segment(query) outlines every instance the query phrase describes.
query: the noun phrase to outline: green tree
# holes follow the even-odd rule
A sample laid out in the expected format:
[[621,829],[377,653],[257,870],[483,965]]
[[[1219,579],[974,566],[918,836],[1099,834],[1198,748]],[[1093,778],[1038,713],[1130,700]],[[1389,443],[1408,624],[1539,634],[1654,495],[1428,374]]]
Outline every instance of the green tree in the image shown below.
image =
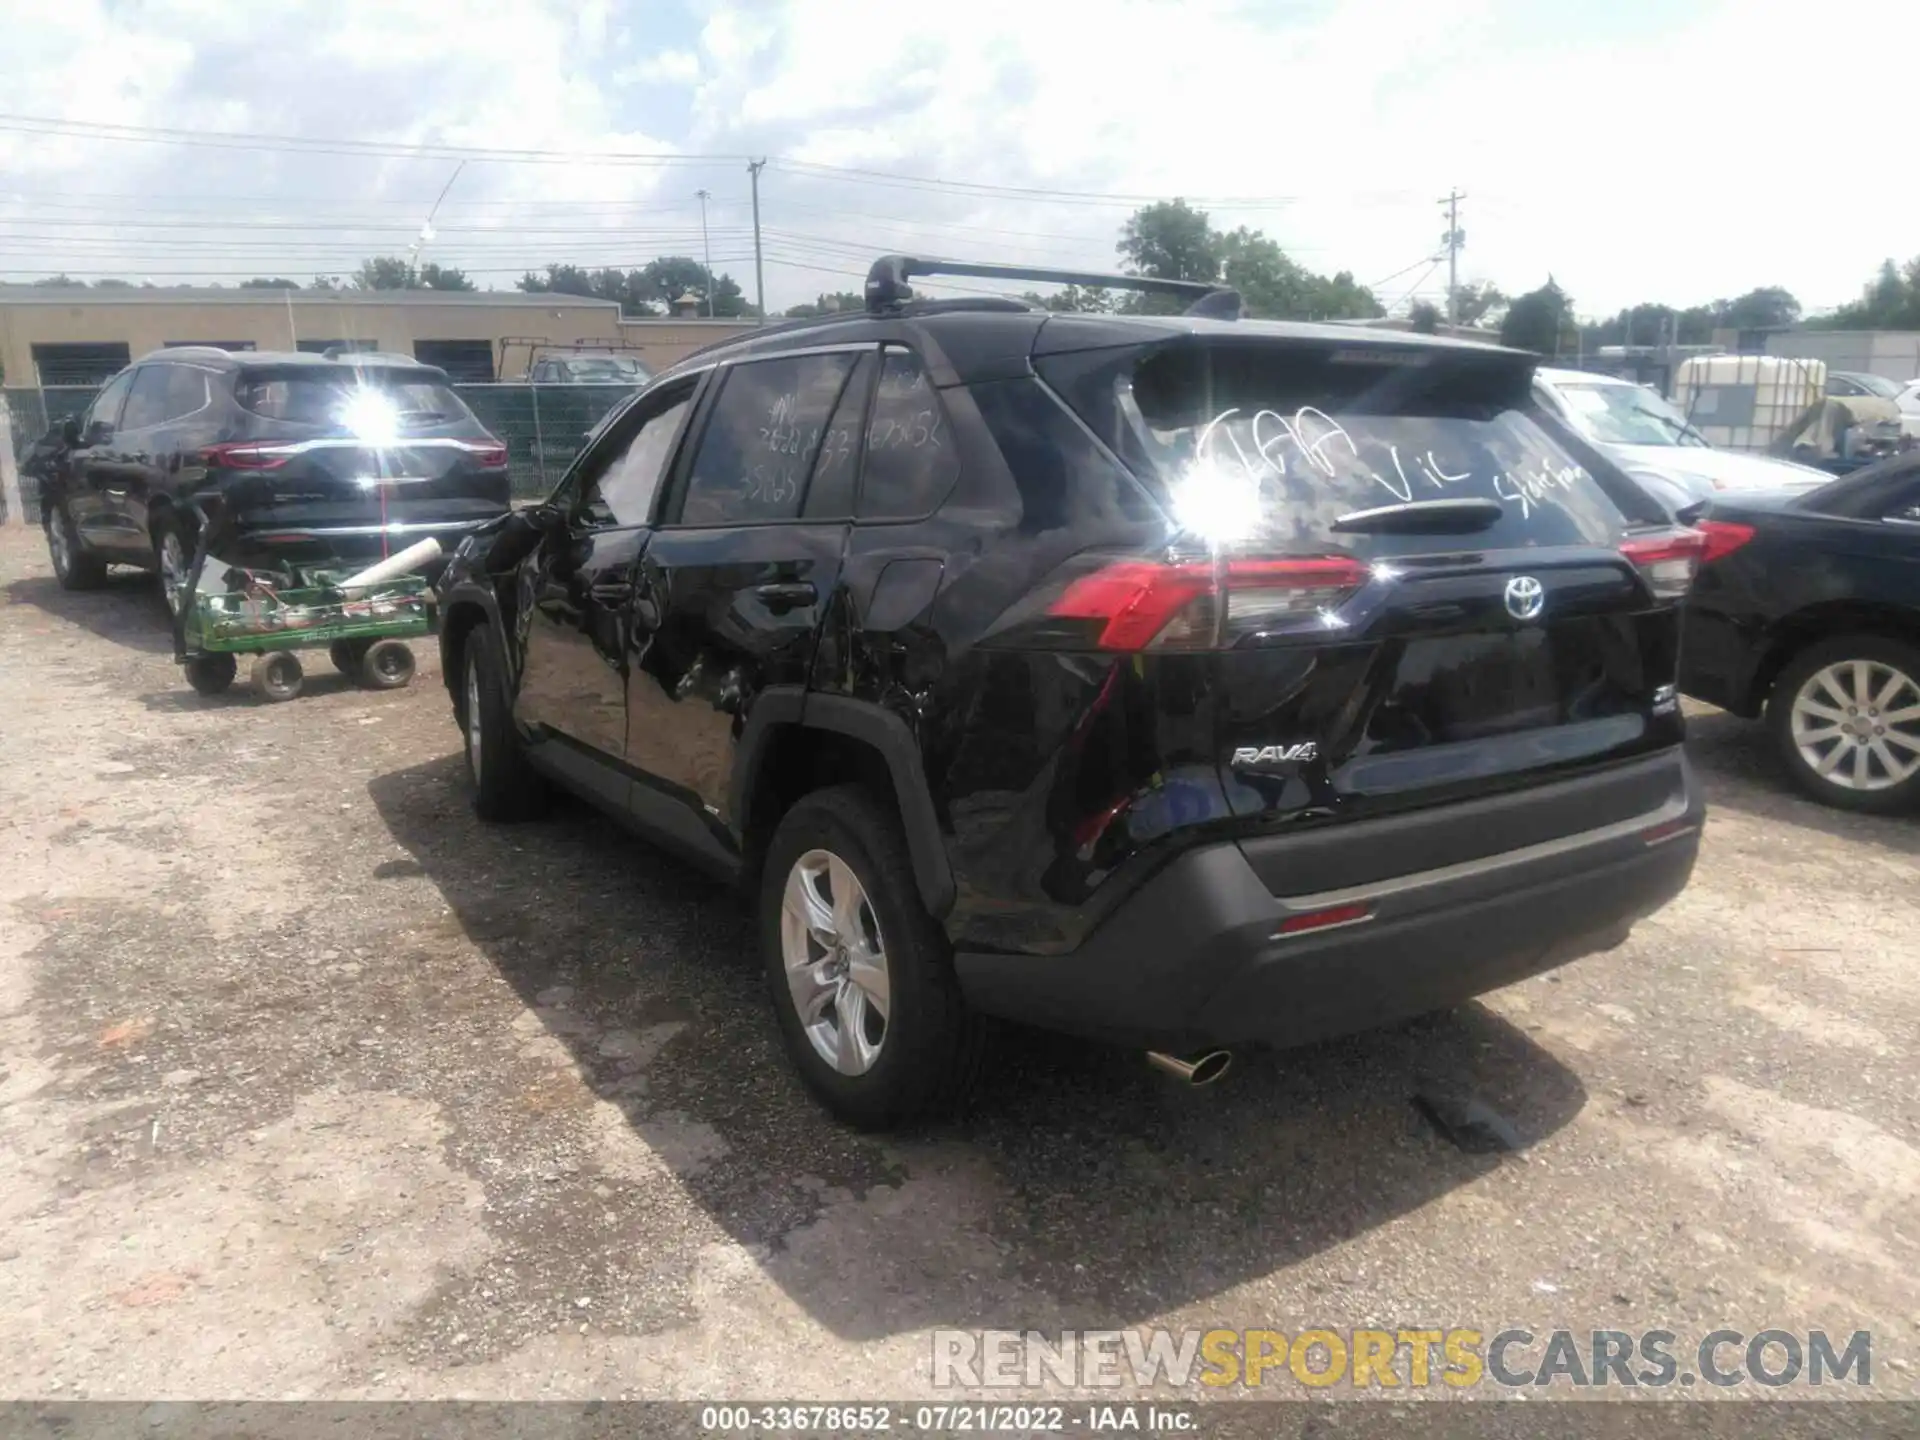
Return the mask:
[[240,288],[296,290],[301,288],[298,282],[289,279],[277,277],[255,277],[240,282]]
[[1579,332],[1573,321],[1571,299],[1550,276],[1544,286],[1512,299],[1499,333],[1503,344],[1549,356],[1555,356],[1579,343]]
[[1920,329],[1920,256],[1901,267],[1891,259],[1885,260],[1873,279],[1863,289],[1859,299],[1826,315],[1816,317],[1808,322],[1810,329]]
[[1469,283],[1456,285],[1450,295],[1450,313],[1456,317],[1455,323],[1465,326],[1477,325],[1505,306],[1507,297],[1491,282]]
[[788,308],[784,313],[788,318],[810,318],[825,315],[865,310],[864,294],[847,291],[819,294],[814,302],[805,302]]
[[28,282],[35,286],[55,288],[88,288],[86,280],[74,279],[63,272],[52,276],[44,277]]
[[442,291],[474,292],[478,287],[459,269],[440,265],[432,262],[428,262],[418,267],[417,286]]
[[1158,278],[1213,283],[1220,272],[1219,238],[1206,214],[1179,198],[1142,207],[1126,221],[1116,250],[1127,261],[1127,273]]
[[375,256],[362,261],[353,278],[353,287],[362,291],[380,290],[403,290],[418,287],[418,281],[413,265],[407,258],[394,256]]
[[1044,295],[1034,291],[1024,292],[1020,298],[1030,304],[1055,313],[1111,313],[1116,307],[1115,296],[1106,288],[1068,284],[1050,295]]
[[1410,309],[1409,314],[1410,327],[1415,333],[1437,334],[1443,318],[1439,308],[1430,302],[1422,300],[1415,303]]
[[1715,308],[1719,310],[1721,323],[1728,328],[1743,329],[1786,329],[1797,323],[1801,316],[1802,308],[1797,298],[1784,288],[1775,286],[1757,288],[1731,301],[1720,302]]
[[1342,320],[1378,318],[1386,313],[1371,289],[1358,283],[1350,271],[1340,271],[1330,278],[1313,276],[1314,283],[1309,297],[1307,318],[1319,320]]

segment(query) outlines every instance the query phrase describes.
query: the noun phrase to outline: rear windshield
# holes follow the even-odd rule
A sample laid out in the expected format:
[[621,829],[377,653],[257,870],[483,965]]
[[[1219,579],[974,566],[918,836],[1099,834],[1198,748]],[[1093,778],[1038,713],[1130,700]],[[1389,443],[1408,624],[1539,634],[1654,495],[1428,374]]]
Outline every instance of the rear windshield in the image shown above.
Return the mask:
[[327,428],[350,425],[370,392],[390,403],[399,429],[411,431],[472,422],[471,412],[446,383],[401,372],[369,370],[250,372],[242,376],[237,391],[239,403],[249,411],[269,419]]
[[[1615,543],[1622,529],[1660,518],[1589,468],[1587,461],[1536,419],[1528,398],[1530,376],[1525,364],[1490,351],[1487,357],[1239,342],[1234,344],[1183,344],[1102,359],[1070,354],[1043,363],[1048,378],[1184,524],[1225,544],[1289,551],[1349,549],[1372,553]],[[1497,523],[1468,537],[1338,533],[1331,525],[1344,514],[1404,503],[1466,497],[1494,499],[1502,509]]]

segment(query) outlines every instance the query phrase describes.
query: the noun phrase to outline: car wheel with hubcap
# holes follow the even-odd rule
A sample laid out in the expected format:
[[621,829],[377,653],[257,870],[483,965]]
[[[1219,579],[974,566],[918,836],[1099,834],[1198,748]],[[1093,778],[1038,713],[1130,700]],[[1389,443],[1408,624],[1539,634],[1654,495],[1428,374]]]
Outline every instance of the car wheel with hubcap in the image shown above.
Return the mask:
[[86,549],[63,502],[47,510],[42,517],[51,560],[57,581],[66,591],[97,588],[106,579],[106,564]]
[[461,649],[462,681],[456,696],[456,717],[462,731],[464,757],[476,813],[484,820],[508,821],[532,818],[544,812],[550,798],[546,781],[529,763],[512,718],[511,705],[499,676],[491,630],[483,626],[468,631]]
[[1920,648],[1875,635],[1853,635],[1820,642],[1794,658],[1776,682],[1768,709],[1777,744],[1797,784],[1811,796],[1835,807],[1871,813],[1894,813],[1920,805]]
[[863,786],[838,786],[814,792],[799,800],[780,821],[768,848],[759,901],[766,978],[788,1053],[809,1088],[839,1117],[865,1129],[894,1125],[955,1104],[967,1095],[984,1064],[987,1023],[968,1009],[959,990],[945,936],[921,903],[898,820]]

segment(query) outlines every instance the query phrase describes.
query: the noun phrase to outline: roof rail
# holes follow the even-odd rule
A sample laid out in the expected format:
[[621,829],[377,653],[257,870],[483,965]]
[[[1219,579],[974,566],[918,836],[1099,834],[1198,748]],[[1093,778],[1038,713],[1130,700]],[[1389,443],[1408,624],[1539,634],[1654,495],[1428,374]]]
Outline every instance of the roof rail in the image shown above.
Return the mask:
[[907,255],[887,255],[875,261],[864,285],[867,308],[870,313],[888,312],[915,298],[908,280],[915,275],[952,275],[1124,289],[1189,297],[1192,302],[1184,313],[1200,317],[1238,319],[1243,308],[1240,294],[1231,288],[1202,282],[1003,264],[954,261]]

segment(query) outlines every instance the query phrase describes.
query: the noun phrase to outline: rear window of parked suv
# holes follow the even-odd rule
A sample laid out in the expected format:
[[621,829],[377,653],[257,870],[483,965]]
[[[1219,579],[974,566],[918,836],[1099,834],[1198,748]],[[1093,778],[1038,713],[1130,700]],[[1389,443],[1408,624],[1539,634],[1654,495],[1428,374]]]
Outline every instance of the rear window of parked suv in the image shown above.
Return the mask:
[[339,426],[356,391],[374,390],[393,404],[402,429],[422,429],[474,421],[470,411],[447,384],[408,373],[367,369],[335,372],[298,370],[244,372],[235,391],[242,407],[268,419],[325,427]]
[[[1530,367],[1510,357],[1287,344],[1178,343],[1141,352],[1062,355],[1042,362],[1042,373],[1182,523],[1224,543],[1301,552],[1337,549],[1376,555],[1443,549],[1615,544],[1626,527],[1660,522],[1630,491],[1609,483],[1528,410]],[[1353,534],[1331,528],[1343,514],[1404,503],[1457,498],[1493,499],[1502,507],[1499,521],[1468,536]]]

